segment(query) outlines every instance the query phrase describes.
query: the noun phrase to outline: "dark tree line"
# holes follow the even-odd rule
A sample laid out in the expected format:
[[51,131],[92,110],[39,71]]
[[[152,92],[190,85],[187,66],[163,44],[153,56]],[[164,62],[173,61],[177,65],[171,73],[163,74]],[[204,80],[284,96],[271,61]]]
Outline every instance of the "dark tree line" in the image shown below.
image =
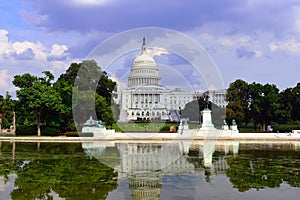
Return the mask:
[[[0,112],[2,116],[3,126],[7,127],[12,116],[12,112],[15,111],[17,120],[17,133],[25,130],[29,127],[33,127],[38,136],[43,135],[43,131],[50,133],[51,129],[61,133],[69,131],[75,131],[76,125],[81,126],[89,117],[92,111],[96,111],[96,117],[104,121],[107,126],[111,126],[115,122],[113,117],[118,115],[118,106],[112,102],[112,94],[118,84],[107,77],[107,72],[103,71],[94,60],[86,60],[81,63],[72,63],[65,73],[59,76],[56,82],[52,73],[48,71],[43,72],[44,76],[39,77],[26,73],[22,75],[16,75],[12,83],[18,88],[16,93],[18,100],[12,100],[8,93],[5,97],[0,96]],[[86,105],[79,111],[81,116],[80,121],[74,121],[73,114],[74,109],[81,109],[82,104]],[[74,99],[74,94],[78,96]],[[94,89],[90,87],[94,85]],[[86,106],[87,103],[91,105]]]
[[288,88],[280,92],[276,85],[272,84],[262,84],[254,82],[250,84],[242,80],[236,80],[235,82],[231,83],[227,91],[226,100],[227,98],[228,104],[226,110],[226,119],[230,121],[230,120],[235,119],[238,124],[246,124],[253,123],[256,130],[259,126],[261,130],[266,130],[266,125],[271,124],[295,124],[299,123],[300,119],[300,82],[293,88]]

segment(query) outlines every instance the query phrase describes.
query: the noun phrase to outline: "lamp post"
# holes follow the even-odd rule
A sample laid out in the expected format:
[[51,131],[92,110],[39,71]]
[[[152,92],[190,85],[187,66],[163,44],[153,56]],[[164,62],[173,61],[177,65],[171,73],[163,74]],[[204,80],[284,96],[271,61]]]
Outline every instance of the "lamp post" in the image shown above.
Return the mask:
[[201,110],[200,106],[201,102],[201,98],[197,93],[195,94],[197,99],[198,104],[198,108],[199,122],[199,126],[201,123],[201,117],[200,112]]
[[0,133],[2,133],[2,113],[0,113]]

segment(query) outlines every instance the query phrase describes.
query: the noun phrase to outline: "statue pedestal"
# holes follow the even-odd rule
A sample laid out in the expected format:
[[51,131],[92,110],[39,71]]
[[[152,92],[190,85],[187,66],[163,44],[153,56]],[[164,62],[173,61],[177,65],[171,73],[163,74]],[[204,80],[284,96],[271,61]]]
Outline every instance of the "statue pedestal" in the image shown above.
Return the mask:
[[202,124],[200,130],[215,130],[213,123],[212,125],[211,110],[207,109],[203,109],[205,110],[201,111],[202,120]]
[[222,128],[222,130],[229,130],[229,129],[228,125],[223,125]]
[[230,126],[231,130],[236,131],[238,130],[237,125],[232,125]]
[[239,131],[237,126],[238,125],[234,124],[230,126],[231,132],[231,136],[238,136],[239,135]]

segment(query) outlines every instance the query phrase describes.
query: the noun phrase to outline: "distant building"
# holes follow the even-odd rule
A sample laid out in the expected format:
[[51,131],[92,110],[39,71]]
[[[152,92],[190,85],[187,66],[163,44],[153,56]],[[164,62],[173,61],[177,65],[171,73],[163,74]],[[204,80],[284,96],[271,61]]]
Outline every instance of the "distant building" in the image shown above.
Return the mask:
[[172,90],[165,88],[161,86],[161,78],[159,75],[159,70],[154,59],[148,54],[144,38],[141,52],[135,59],[131,68],[129,77],[128,78],[128,88],[118,92],[117,98],[115,100],[120,106],[121,111],[120,112],[119,121],[144,120],[177,120],[178,110],[184,108],[187,103],[193,101],[194,93],[192,92],[183,91],[179,88]]
[[209,96],[209,101],[210,101],[218,106],[222,108],[226,108],[226,107],[228,103],[226,100],[226,90],[224,89],[220,90],[207,90],[207,91],[202,94],[204,94]]

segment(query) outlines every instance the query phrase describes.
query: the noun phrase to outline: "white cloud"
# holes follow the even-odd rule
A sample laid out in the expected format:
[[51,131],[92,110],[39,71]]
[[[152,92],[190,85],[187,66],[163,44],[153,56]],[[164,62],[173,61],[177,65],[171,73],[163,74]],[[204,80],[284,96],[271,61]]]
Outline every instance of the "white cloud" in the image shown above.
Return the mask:
[[263,55],[262,51],[258,50],[254,50],[255,56],[256,57],[258,58],[263,56]]
[[11,83],[12,79],[11,81],[11,76],[9,75],[7,70],[5,69],[1,70],[0,71],[0,91],[3,91],[0,94],[1,95],[3,95],[6,91],[10,92],[14,92],[16,89]]
[[7,71],[8,70],[0,70],[0,78],[1,76],[0,81],[0,89],[5,89],[7,88],[9,84],[8,83],[9,77]]
[[271,51],[272,52],[276,51],[278,48],[277,44],[274,42],[272,42],[269,46],[269,47]]
[[52,48],[50,52],[51,55],[56,56],[62,56],[68,49],[69,48],[65,45],[54,44],[53,43]]
[[[0,51],[0,55],[8,52],[10,49],[11,48],[8,41],[8,31],[4,30],[0,30],[0,47],[1,45]],[[0,58],[1,60],[1,56]]]
[[221,37],[223,38],[218,39],[218,43],[222,44],[220,45],[229,46],[234,46],[236,42],[230,38],[226,37]]
[[286,41],[272,42],[269,46],[270,50],[273,52],[280,50],[286,52],[290,54],[296,55],[300,55],[300,42],[293,38],[292,39],[284,40]]
[[37,26],[44,23],[48,21],[49,19],[48,15],[42,15],[37,13],[25,11],[26,10],[22,10],[21,9],[20,14],[28,24],[30,24],[34,26]]
[[69,66],[69,64],[63,61],[54,61],[50,63],[50,67],[55,71],[61,72],[62,71],[66,70]]
[[41,71],[48,70],[54,72],[56,77],[65,71],[73,60],[69,55],[67,46],[62,44],[55,43],[50,48],[40,42],[28,41],[15,41],[9,40],[8,34],[9,34],[7,30],[0,30],[0,78],[0,95],[8,91],[15,91],[15,88],[12,84],[12,80],[14,75],[19,74],[30,73],[34,75],[41,75]]
[[56,44],[56,43],[52,45],[50,50],[40,42],[33,42],[25,40],[26,41],[9,41],[8,36],[8,31],[4,30],[0,30],[0,60],[13,61],[17,60],[17,57],[22,57],[31,53],[32,55],[31,57],[29,56],[35,64],[34,67],[35,65],[46,66],[51,66],[51,61],[55,62],[56,60],[54,59],[50,60],[47,58],[52,57],[59,58],[61,62],[61,60],[67,60],[69,59],[67,51],[68,51],[68,47],[65,45]]
[[35,59],[39,60],[43,60],[46,59],[47,55],[47,53],[44,48],[44,47],[41,43],[37,42],[36,43],[27,41],[22,41],[24,42],[17,42],[11,43],[12,47],[13,54],[14,53],[19,54],[23,53],[29,49],[32,49],[34,56],[35,54]]
[[117,82],[118,86],[117,84],[117,91],[122,91],[122,90],[127,88],[127,84],[124,82],[120,81],[118,77],[114,74],[111,74],[109,77],[110,79],[116,82]]
[[163,54],[170,54],[166,49],[159,47],[154,47],[150,49],[148,49],[149,53],[152,57],[157,56],[159,56]]
[[1,59],[1,58],[10,59],[14,60],[13,56],[19,55],[29,50],[34,54],[34,59],[37,60],[46,60],[48,52],[47,51],[45,47],[39,42],[33,42],[25,41],[19,42],[21,41],[12,42],[8,40],[8,31],[4,30],[0,30],[0,47],[1,45],[0,52],[0,61]]

